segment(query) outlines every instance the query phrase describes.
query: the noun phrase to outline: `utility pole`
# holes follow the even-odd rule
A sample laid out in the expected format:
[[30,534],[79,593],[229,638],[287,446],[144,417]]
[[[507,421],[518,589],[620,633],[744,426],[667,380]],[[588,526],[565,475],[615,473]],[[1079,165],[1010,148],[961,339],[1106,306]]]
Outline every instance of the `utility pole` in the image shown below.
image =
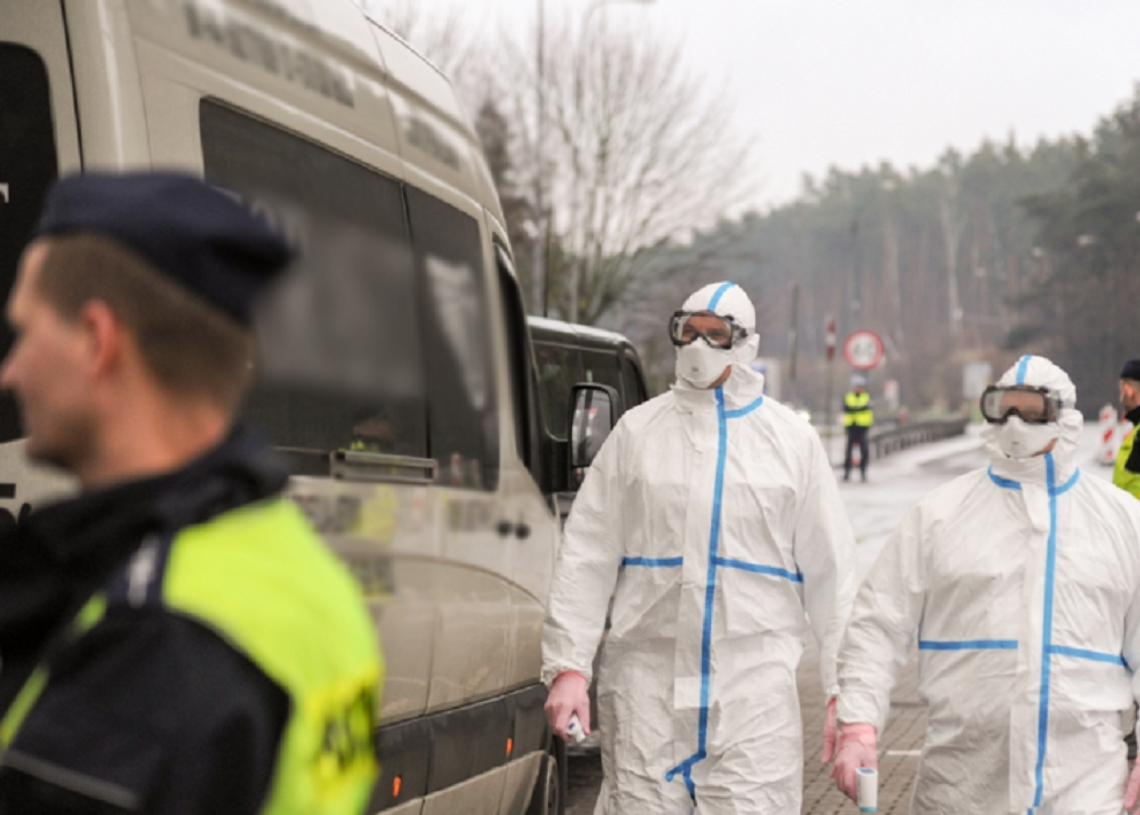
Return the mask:
[[788,343],[790,359],[789,374],[790,381],[795,382],[796,378],[796,370],[798,339],[798,309],[800,288],[798,283],[793,283],[791,291],[791,322],[788,335]]
[[535,234],[533,252],[533,271],[532,312],[543,317],[547,316],[547,289],[545,263],[546,257],[546,232],[543,176],[545,169],[544,144],[545,122],[544,53],[544,0],[537,0],[537,43],[536,98],[537,116],[536,127],[534,193],[535,209]]

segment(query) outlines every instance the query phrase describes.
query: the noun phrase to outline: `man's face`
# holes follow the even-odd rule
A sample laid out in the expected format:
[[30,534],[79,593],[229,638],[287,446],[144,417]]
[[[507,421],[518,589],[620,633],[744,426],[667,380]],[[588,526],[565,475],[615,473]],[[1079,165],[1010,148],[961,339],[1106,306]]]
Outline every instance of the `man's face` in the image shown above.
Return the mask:
[[1119,383],[1120,402],[1125,412],[1130,411],[1140,405],[1140,383],[1130,380],[1122,379]]
[[41,241],[32,244],[23,256],[15,285],[7,305],[7,319],[15,335],[14,343],[0,370],[0,387],[13,392],[21,408],[23,427],[28,437],[28,455],[35,459],[70,469],[75,461],[85,456],[93,438],[92,404],[87,380],[91,342],[79,324],[67,321],[38,293],[35,283],[48,249],[47,242]]

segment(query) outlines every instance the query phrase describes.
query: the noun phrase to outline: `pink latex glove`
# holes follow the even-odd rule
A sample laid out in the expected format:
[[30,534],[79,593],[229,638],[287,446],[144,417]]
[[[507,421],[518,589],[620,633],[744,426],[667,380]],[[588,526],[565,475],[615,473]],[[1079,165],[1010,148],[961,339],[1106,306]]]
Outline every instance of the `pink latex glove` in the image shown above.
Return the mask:
[[823,748],[821,758],[821,763],[827,765],[835,755],[837,739],[837,729],[836,714],[837,700],[835,696],[828,699],[823,735]]
[[1140,761],[1137,761],[1134,766],[1131,772],[1125,787],[1124,808],[1129,811],[1134,807],[1140,797]]
[[853,801],[857,801],[856,770],[860,767],[869,767],[877,770],[877,729],[869,723],[844,723],[841,727],[838,753],[835,763],[830,772],[830,778],[836,782],[837,787]]
[[571,741],[571,737],[567,734],[567,727],[572,713],[577,713],[583,732],[588,735],[590,731],[590,704],[588,692],[589,684],[585,676],[575,671],[566,671],[559,674],[552,684],[544,709],[547,720],[553,732],[567,742]]

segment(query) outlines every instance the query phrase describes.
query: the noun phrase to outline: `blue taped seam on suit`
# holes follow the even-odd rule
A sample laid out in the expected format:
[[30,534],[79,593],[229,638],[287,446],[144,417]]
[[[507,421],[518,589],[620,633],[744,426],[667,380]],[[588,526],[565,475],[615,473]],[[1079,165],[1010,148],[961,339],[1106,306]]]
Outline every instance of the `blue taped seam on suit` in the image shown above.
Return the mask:
[[1021,490],[1021,484],[1015,480],[1007,479],[997,475],[993,470],[991,465],[987,472],[990,478],[997,486],[1007,489],[1017,490]]
[[[702,638],[701,667],[701,696],[697,751],[684,761],[666,772],[665,779],[669,783],[681,774],[691,798],[695,801],[695,784],[691,778],[692,767],[706,757],[709,699],[711,680],[711,640],[717,571],[721,567],[737,569],[780,577],[796,582],[803,582],[802,574],[784,569],[722,558],[718,555],[722,498],[727,457],[727,420],[747,416],[762,405],[762,396],[746,407],[730,411],[726,409],[723,389],[719,387],[715,389],[718,417],[718,453],[710,536],[709,559]],[[708,309],[713,310],[723,293],[736,284],[726,283],[715,293]]]
[[1043,769],[1046,752],[1049,711],[1052,646],[1052,623],[1057,531],[1057,490],[1055,486],[1055,463],[1051,453],[1045,453],[1046,481],[1049,493],[1050,528],[1047,549],[1042,639],[1042,658],[1040,695],[1038,721],[1038,754],[1035,771],[1036,787],[1033,808],[1040,807],[1043,795]]
[[951,651],[970,650],[1016,650],[1018,646],[1018,640],[973,640],[951,641],[919,640],[919,650]]
[[677,567],[683,565],[683,557],[663,558],[629,557],[622,557],[621,566],[665,567]]
[[747,406],[736,410],[726,411],[725,416],[730,419],[740,418],[749,414],[761,406],[764,400],[763,395]]
[[[698,748],[696,753],[666,773],[666,780],[671,781],[681,772],[691,796],[695,798],[695,787],[691,778],[692,765],[705,757],[707,730],[711,656],[712,615],[716,584],[718,542],[723,481],[727,455],[727,421],[723,389],[718,386],[715,390],[718,418],[718,453],[712,513],[702,639],[701,664],[701,693],[698,734]],[[725,284],[714,296],[714,301],[718,300],[721,293],[729,284]]]
[[729,282],[725,282],[715,291],[710,301],[708,308],[709,311],[715,311],[724,294],[736,284]]
[[1079,479],[1081,471],[1077,470],[1067,483],[1058,488],[1055,488],[1050,485],[1050,495],[1055,497],[1063,494],[1073,487]]
[[1016,377],[1016,385],[1024,385],[1027,373],[1027,369],[1029,362],[1032,359],[1031,355],[1024,355],[1019,359],[1018,369]]
[[715,562],[719,566],[783,578],[793,582],[803,583],[803,575],[798,572],[794,572],[781,568],[750,563],[738,560],[716,557]]
[[1119,665],[1128,667],[1122,655],[1077,648],[1066,646],[1050,645],[1050,653],[1062,656],[1066,656],[1093,661]]

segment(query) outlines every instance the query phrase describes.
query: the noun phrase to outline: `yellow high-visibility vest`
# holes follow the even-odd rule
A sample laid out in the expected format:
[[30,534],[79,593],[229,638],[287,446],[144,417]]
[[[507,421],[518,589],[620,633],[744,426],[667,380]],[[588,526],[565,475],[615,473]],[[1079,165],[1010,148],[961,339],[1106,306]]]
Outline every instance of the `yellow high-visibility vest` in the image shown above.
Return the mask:
[[[207,522],[185,528],[174,536],[162,587],[165,606],[203,622],[249,658],[290,696],[290,715],[280,739],[273,777],[262,811],[263,815],[344,815],[364,812],[378,771],[374,750],[374,727],[383,670],[378,641],[355,578],[325,547],[292,500],[276,498],[231,510]],[[34,670],[0,721],[0,752],[10,747],[48,683],[50,668],[43,663]],[[72,622],[67,635],[75,643],[102,620],[107,608],[107,594],[96,592]]]
[[847,409],[844,413],[843,418],[844,427],[856,426],[863,427],[870,427],[873,423],[873,411],[870,407],[870,394],[865,391],[859,394],[852,391],[846,394],[844,398],[844,404]]
[[1117,486],[1125,490],[1140,499],[1140,473],[1135,473],[1129,470],[1125,466],[1131,455],[1134,446],[1137,427],[1134,426],[1124,439],[1120,447],[1115,463],[1112,481]]

